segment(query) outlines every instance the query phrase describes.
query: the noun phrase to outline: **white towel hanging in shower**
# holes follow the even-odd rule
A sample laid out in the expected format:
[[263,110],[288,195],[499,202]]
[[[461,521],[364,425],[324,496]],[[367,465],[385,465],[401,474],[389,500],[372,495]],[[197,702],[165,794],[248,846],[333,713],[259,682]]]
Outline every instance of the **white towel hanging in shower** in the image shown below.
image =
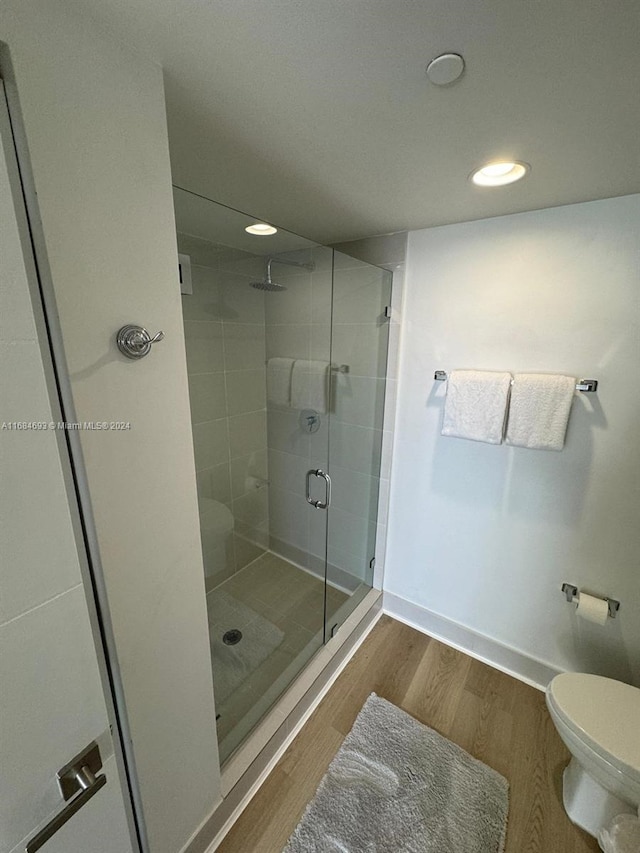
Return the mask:
[[267,368],[267,397],[269,402],[276,405],[289,406],[291,401],[291,389],[292,371],[294,363],[294,359],[290,358],[277,357],[268,359]]
[[310,409],[324,415],[328,410],[329,377],[330,363],[325,361],[303,360],[296,360],[293,366],[291,385],[291,407],[300,410]]

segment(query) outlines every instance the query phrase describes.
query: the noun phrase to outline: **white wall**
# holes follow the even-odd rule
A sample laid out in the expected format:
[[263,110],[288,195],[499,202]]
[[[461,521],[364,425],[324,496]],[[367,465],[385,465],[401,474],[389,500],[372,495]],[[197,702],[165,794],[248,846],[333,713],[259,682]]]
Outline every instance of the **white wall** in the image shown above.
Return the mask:
[[[414,232],[409,235],[400,382],[393,470],[385,590],[558,669],[588,670],[640,683],[640,504],[639,385],[636,374],[640,365],[640,196],[636,195]],[[559,453],[489,445],[440,436],[445,384],[433,382],[434,370],[455,368],[555,372],[600,380],[599,392],[575,396],[565,449]],[[620,617],[601,628],[578,620],[559,590],[563,580],[621,601]]]
[[[0,723],[0,852],[23,853],[26,841],[62,808],[55,774],[92,741],[98,740],[108,785],[98,797],[46,845],[48,850],[91,849],[93,853],[131,853],[132,849],[91,629],[59,447],[63,436],[47,429],[10,429],[11,422],[36,422],[47,424],[59,420],[58,407],[51,408],[49,390],[53,385],[48,359],[41,356],[38,332],[30,299],[28,278],[33,280],[33,267],[30,256],[25,270],[26,224],[14,207],[9,176],[17,199],[20,192],[5,107],[0,104],[0,386],[0,462],[2,485],[0,492],[0,674]],[[9,152],[10,173],[4,157],[3,144]],[[99,835],[104,826],[109,825],[109,838]],[[24,224],[21,246],[18,221]]]
[[[0,30],[11,51],[27,134],[47,249],[79,420],[130,420],[129,432],[83,432],[82,442],[123,681],[147,827],[153,853],[177,853],[220,799],[213,699],[180,300],[176,279],[176,249],[161,69],[142,62],[55,0],[7,0],[0,8]],[[114,334],[125,322],[140,322],[154,332],[161,327],[167,336],[144,361],[126,361],[115,349]]]

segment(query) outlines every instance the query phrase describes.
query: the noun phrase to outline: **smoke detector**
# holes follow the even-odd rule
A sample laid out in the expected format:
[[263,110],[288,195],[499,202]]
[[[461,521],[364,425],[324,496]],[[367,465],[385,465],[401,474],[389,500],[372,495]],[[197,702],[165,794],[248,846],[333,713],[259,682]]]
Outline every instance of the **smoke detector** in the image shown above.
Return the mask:
[[428,65],[426,69],[427,76],[432,83],[439,86],[446,86],[458,80],[464,71],[465,65],[464,59],[461,55],[453,53],[445,53],[433,59]]

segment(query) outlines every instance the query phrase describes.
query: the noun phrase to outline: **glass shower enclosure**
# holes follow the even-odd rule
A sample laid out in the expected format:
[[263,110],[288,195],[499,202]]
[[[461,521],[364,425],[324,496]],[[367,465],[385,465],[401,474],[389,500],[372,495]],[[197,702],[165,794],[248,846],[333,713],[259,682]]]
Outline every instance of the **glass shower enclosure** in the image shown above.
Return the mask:
[[306,665],[312,655],[328,641],[372,587],[376,536],[392,273],[280,229],[274,234],[248,234],[256,219],[176,187],[174,191],[190,401],[220,755],[223,763]]

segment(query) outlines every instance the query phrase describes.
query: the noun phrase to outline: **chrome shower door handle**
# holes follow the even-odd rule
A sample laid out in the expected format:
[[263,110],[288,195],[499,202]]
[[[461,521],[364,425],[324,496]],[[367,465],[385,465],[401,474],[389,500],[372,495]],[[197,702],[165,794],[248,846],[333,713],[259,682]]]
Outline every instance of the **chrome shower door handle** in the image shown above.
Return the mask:
[[320,502],[321,501],[316,502],[316,507],[320,509],[328,509],[331,503],[331,479],[329,475],[321,469],[317,469],[316,476],[323,478],[325,480],[326,488],[326,494],[324,503]]
[[318,476],[318,471],[315,469],[310,469],[306,474],[306,482],[305,493],[306,501],[315,508],[319,508],[319,501],[312,499],[310,493],[310,482],[311,476]]
[[[321,469],[310,469],[306,475],[306,501],[316,509],[326,509],[330,506],[331,498],[331,480],[328,474]],[[325,501],[315,500],[311,498],[310,491],[310,480],[311,476],[319,477],[325,480],[326,488]]]

